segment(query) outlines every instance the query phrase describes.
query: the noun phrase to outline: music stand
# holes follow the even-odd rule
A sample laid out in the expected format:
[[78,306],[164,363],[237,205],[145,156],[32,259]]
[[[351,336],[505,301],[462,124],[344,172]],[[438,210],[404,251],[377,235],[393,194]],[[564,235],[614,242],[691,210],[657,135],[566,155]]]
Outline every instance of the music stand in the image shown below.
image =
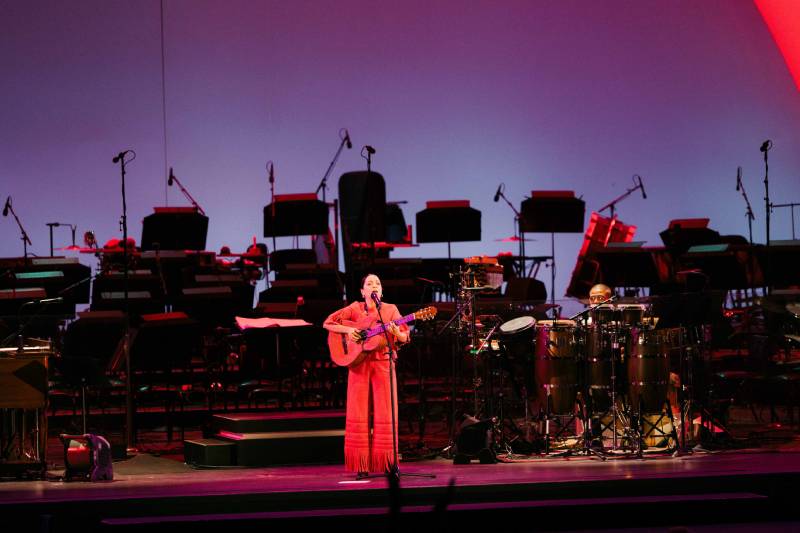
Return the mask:
[[448,264],[451,260],[451,242],[481,241],[481,211],[471,208],[468,200],[458,201],[427,201],[425,209],[416,213],[417,237],[417,243],[447,242]]
[[141,250],[205,250],[208,227],[208,217],[199,213],[195,207],[154,207],[154,213],[144,217],[141,244]]
[[607,247],[597,252],[596,259],[600,266],[601,278],[604,283],[612,287],[652,287],[662,281],[651,250],[641,246],[641,242],[631,242],[627,243],[608,243]]
[[329,215],[328,204],[317,199],[316,194],[312,193],[293,194],[275,195],[275,201],[263,207],[263,221],[264,237],[312,235],[318,235],[327,234],[329,226],[328,221]]
[[556,266],[554,244],[554,233],[583,233],[584,229],[585,209],[585,201],[574,197],[574,191],[532,191],[531,196],[522,202],[520,210],[521,214],[519,224],[520,236],[523,240],[525,232],[551,233],[551,303],[555,305],[555,274]]

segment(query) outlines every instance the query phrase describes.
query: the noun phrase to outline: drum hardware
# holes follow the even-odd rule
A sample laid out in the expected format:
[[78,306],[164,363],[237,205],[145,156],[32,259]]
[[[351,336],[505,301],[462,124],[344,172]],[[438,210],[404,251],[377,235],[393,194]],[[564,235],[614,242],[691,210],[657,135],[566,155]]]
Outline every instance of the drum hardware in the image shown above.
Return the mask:
[[[461,269],[451,274],[451,279],[458,284],[456,292],[456,309],[451,318],[435,333],[438,337],[450,329],[454,335],[455,341],[452,346],[451,355],[451,405],[449,421],[450,436],[448,445],[444,448],[443,452],[451,453],[455,449],[457,424],[456,419],[456,411],[457,385],[460,367],[459,363],[463,350],[461,342],[462,334],[466,331],[469,336],[468,349],[477,345],[477,334],[475,310],[476,290],[467,290],[460,284],[464,276]],[[474,371],[477,378],[477,366]],[[477,415],[477,406],[475,414]]]
[[[576,335],[577,330],[576,323],[571,320],[541,320],[535,326],[535,353],[534,372],[538,390],[539,404],[545,406],[540,412],[540,418],[544,424],[545,453],[549,455],[551,441],[560,438],[571,424],[578,419],[579,411],[575,409],[578,393],[578,369]],[[551,422],[557,419],[563,422],[557,432],[553,435],[550,430]]]
[[[678,401],[680,406],[679,421],[681,427],[680,437],[677,441],[676,455],[684,455],[692,452],[688,448],[687,426],[692,422],[692,415],[696,408],[700,414],[700,424],[704,427],[717,427],[722,429],[724,435],[730,438],[730,432],[723,424],[710,413],[705,403],[696,397],[695,376],[696,353],[702,353],[710,339],[710,333],[708,326],[702,325],[698,329],[692,328],[688,330],[679,327],[679,345],[680,349],[679,368],[680,383]],[[683,334],[688,331],[688,335]]]

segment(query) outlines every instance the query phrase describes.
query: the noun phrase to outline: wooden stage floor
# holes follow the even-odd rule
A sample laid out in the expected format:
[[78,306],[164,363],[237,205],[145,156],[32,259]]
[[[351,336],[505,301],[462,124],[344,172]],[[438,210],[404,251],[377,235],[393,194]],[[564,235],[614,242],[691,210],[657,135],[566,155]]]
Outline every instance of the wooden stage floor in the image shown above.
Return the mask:
[[338,465],[198,470],[172,459],[142,454],[114,464],[114,482],[9,481],[0,483],[0,516],[21,521],[39,531],[65,531],[78,522],[85,530],[176,531],[219,531],[223,527],[235,527],[237,531],[262,530],[266,524],[303,531],[349,524],[358,517],[359,530],[469,531],[481,524],[494,531],[573,530],[612,530],[647,527],[722,527],[728,530],[736,524],[754,524],[755,530],[800,528],[800,504],[796,503],[800,478],[800,451],[751,449],[710,453],[699,452],[684,456],[645,455],[644,459],[617,457],[604,461],[588,457],[539,457],[489,465],[454,465],[450,460],[438,459],[401,464],[402,474],[434,473],[435,478],[402,476],[398,490],[392,490],[386,478],[358,480]]

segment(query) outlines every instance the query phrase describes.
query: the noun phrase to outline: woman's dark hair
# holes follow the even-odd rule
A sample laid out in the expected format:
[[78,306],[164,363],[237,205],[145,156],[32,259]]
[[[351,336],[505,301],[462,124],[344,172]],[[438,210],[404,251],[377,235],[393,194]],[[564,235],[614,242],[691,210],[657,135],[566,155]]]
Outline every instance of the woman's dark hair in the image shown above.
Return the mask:
[[363,288],[365,282],[368,277],[371,276],[380,277],[375,274],[371,273],[366,273],[361,279],[360,286],[358,287]]

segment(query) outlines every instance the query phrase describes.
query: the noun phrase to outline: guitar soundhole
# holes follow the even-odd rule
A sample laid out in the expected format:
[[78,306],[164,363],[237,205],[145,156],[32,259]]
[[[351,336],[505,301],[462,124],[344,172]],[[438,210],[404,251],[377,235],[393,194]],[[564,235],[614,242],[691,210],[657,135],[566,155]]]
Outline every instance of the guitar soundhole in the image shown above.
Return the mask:
[[348,353],[347,342],[345,335],[341,335],[341,340],[343,348],[344,353],[346,354]]

